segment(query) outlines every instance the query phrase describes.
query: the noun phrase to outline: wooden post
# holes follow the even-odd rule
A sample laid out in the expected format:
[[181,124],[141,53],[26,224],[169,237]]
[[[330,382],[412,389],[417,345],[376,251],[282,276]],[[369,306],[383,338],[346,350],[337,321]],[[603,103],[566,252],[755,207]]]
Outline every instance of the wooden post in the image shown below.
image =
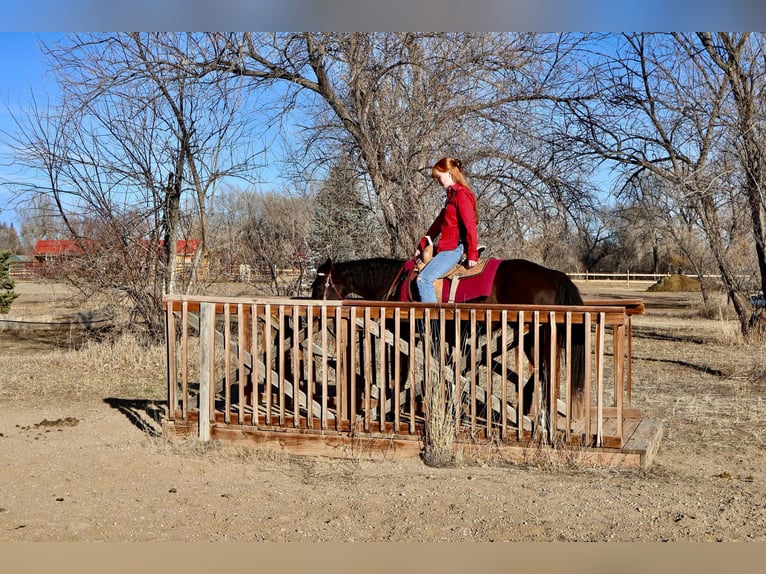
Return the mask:
[[211,390],[215,374],[215,361],[214,357],[215,347],[215,304],[203,302],[200,306],[200,379],[199,402],[199,422],[198,437],[200,441],[209,441],[211,437],[211,406],[214,400],[214,394]]

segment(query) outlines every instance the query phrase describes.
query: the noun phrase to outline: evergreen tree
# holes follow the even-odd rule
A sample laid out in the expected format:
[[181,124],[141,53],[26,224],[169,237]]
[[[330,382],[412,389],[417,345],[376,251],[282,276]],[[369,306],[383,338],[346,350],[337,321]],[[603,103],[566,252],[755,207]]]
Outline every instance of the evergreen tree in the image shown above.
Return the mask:
[[327,257],[337,260],[344,260],[382,255],[381,235],[372,208],[364,199],[352,162],[348,157],[341,157],[336,165],[331,168],[328,176],[319,190],[315,199],[315,210],[313,219],[312,248],[318,259],[323,260]]
[[0,250],[8,250],[14,253],[18,252],[20,248],[20,243],[18,235],[12,222],[10,225],[0,221]]
[[0,251],[0,313],[8,313],[12,302],[20,295],[12,290],[15,286],[15,282],[10,275],[10,258],[12,254],[10,251]]

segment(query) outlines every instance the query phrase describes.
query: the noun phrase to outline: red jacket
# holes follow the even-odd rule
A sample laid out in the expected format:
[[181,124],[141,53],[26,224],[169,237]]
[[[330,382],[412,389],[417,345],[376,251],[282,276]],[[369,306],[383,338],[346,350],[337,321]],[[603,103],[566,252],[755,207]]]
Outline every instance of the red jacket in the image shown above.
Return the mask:
[[[476,199],[471,189],[456,183],[447,190],[447,198],[445,206],[429,228],[426,234],[433,240],[440,235],[436,252],[455,249],[462,240],[465,244],[468,260],[478,261],[478,238],[476,214]],[[426,244],[425,237],[420,242],[419,248],[422,251]]]

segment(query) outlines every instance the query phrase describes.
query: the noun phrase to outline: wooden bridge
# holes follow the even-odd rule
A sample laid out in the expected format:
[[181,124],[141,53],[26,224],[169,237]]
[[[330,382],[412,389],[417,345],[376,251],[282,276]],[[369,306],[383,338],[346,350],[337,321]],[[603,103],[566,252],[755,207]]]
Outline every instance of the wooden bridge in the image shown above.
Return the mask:
[[[455,424],[455,446],[469,451],[488,449],[518,460],[542,443],[551,448],[565,448],[607,464],[648,467],[656,451],[663,427],[631,406],[632,372],[631,316],[644,311],[641,300],[590,301],[579,307],[456,304],[442,305],[266,298],[189,297],[166,296],[168,408],[162,425],[167,436],[191,435],[203,440],[237,441],[288,452],[345,457],[414,457],[423,451],[429,408],[448,413]],[[572,358],[569,352],[573,325],[585,326],[585,412],[576,420],[572,413]],[[544,355],[553,363],[551,392],[544,392],[540,363]],[[533,343],[528,357],[516,342],[516,333],[527,333]],[[533,392],[532,410],[523,413],[524,393]],[[550,328],[553,344],[545,345],[540,327]],[[561,350],[555,341],[562,331],[568,344]],[[531,381],[530,391],[518,382]]]

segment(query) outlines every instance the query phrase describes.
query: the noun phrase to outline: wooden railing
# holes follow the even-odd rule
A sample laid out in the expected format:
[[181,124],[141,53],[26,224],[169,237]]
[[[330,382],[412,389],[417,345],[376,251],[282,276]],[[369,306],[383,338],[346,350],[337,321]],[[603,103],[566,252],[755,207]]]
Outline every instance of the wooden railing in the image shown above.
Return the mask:
[[[360,301],[327,302],[298,299],[251,299],[169,296],[165,298],[167,323],[168,421],[190,425],[196,422],[198,438],[208,440],[221,428],[257,433],[272,432],[422,440],[429,407],[448,413],[457,421],[457,440],[509,442],[524,442],[542,432],[547,439],[590,446],[620,448],[624,442],[626,420],[637,417],[630,407],[631,367],[630,315],[643,311],[641,301],[599,301],[576,307],[542,307],[463,304],[446,306]],[[578,418],[572,415],[573,356],[571,351],[577,329],[584,328],[585,400]],[[542,364],[549,360],[551,387],[545,386]],[[517,333],[527,333],[527,346],[517,344]],[[528,413],[518,407],[531,402]],[[612,362],[606,359],[611,344]]]

